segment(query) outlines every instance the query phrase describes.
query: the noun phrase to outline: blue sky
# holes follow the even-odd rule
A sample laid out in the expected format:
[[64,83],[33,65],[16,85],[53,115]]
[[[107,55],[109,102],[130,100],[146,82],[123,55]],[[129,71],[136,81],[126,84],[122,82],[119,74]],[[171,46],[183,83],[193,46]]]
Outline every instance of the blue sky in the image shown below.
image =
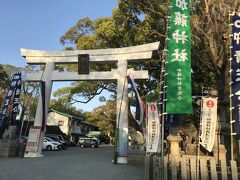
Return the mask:
[[[30,49],[56,51],[63,50],[64,48],[59,41],[60,37],[81,18],[85,17],[89,17],[94,20],[94,19],[102,17],[107,17],[112,15],[112,9],[117,6],[117,0],[45,0],[6,0],[0,2],[0,24],[1,22],[0,31],[0,64],[9,64],[21,67],[25,66],[25,60],[20,55],[20,48],[26,48]],[[100,105],[96,99],[87,105],[79,106],[81,108],[87,111],[91,110],[94,107]],[[66,85],[66,83],[54,83],[54,89]],[[109,95],[105,91],[104,95]]]

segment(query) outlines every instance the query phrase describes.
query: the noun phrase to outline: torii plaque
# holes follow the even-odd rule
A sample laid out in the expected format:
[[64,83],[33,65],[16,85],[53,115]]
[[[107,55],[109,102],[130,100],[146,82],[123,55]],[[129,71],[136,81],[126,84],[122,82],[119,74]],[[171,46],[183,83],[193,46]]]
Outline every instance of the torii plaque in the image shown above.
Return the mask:
[[[148,71],[143,70],[137,71],[127,68],[128,61],[146,60],[152,58],[153,51],[157,51],[159,47],[159,42],[158,42],[136,46],[120,48],[108,49],[86,50],[62,51],[54,52],[24,49],[21,49],[21,54],[26,60],[27,64],[31,64],[38,65],[45,64],[45,70],[37,73],[32,73],[26,74],[26,81],[45,81],[45,112],[49,112],[48,109],[53,81],[62,81],[105,80],[117,80],[117,117],[116,124],[119,129],[119,141],[117,163],[127,163],[128,134],[128,92],[127,94],[128,86],[124,85],[126,76],[130,75],[136,79],[148,79]],[[88,54],[90,62],[100,62],[102,63],[117,62],[117,69],[112,69],[111,71],[97,72],[91,72],[88,74],[79,74],[76,72],[59,72],[55,70],[55,64],[71,64],[78,62],[78,55]],[[44,132],[41,132],[38,141],[37,152],[26,152],[24,157],[37,157],[42,156],[42,141],[44,136]],[[34,126],[42,126],[42,116],[43,108],[41,98],[39,98],[35,119]],[[45,115],[47,120],[47,113]],[[33,137],[33,134],[29,135]]]

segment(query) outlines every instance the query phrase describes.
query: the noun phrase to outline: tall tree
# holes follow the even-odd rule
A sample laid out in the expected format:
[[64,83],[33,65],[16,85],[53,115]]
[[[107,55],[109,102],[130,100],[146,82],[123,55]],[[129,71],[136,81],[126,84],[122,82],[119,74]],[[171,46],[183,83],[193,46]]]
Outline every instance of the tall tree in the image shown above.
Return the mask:
[[[66,44],[70,43],[74,49],[87,49],[114,48],[137,45],[157,41],[161,42],[159,51],[161,53],[165,46],[166,33],[167,29],[167,17],[170,11],[170,0],[118,0],[118,7],[114,9],[112,17],[100,18],[94,21],[88,18],[80,19],[75,26],[71,27],[61,38],[61,43]],[[218,90],[220,105],[225,103],[228,98],[228,77],[229,79],[227,57],[228,53],[227,49],[228,33],[228,14],[229,10],[240,11],[238,0],[192,0],[191,5],[192,47],[192,68],[194,72],[192,75],[193,85],[193,95],[200,94],[202,87],[207,86],[212,87]],[[146,100],[157,100],[159,91],[160,61],[152,60],[145,63],[140,62],[129,65],[137,69],[145,69],[149,70],[150,77],[148,81],[142,82],[138,82],[138,88],[141,96]],[[88,88],[76,91],[77,83],[69,89],[72,92],[71,97],[78,95],[88,95]],[[58,96],[68,95],[68,90],[63,93],[59,93]],[[101,89],[101,86],[97,85],[92,88]],[[94,89],[90,94],[93,92],[100,92]],[[220,117],[226,117],[223,113]],[[158,55],[155,59],[159,60]],[[69,97],[65,99],[71,99]]]
[[2,64],[0,64],[0,85],[1,91],[7,89],[8,85],[9,87],[10,81],[9,77],[7,73],[4,69]]
[[[2,105],[3,105],[6,94],[6,92],[10,84],[10,78],[5,70],[4,71],[3,65],[0,64],[0,109],[1,107],[2,109]],[[1,109],[0,110],[1,112]]]
[[65,102],[61,99],[54,99],[50,101],[49,109],[53,109],[60,112],[72,115],[73,116],[74,116],[81,118],[81,116],[84,120],[84,115],[82,110],[78,110],[77,108],[72,106],[72,105]]
[[[240,11],[240,2],[237,0],[206,0],[202,1],[194,2],[194,10],[191,15],[192,35],[193,42],[192,47],[192,64],[193,72],[194,92],[198,92],[200,95],[201,87],[208,86],[218,90],[218,95],[220,104],[220,108],[223,108],[222,104],[226,103],[228,101],[229,91],[229,65],[228,61],[229,51],[228,52],[229,44],[229,22],[228,18],[229,12],[234,11]],[[225,118],[224,113],[219,117]],[[221,114],[225,110],[221,109]]]
[[104,105],[102,105],[96,108],[91,112],[86,113],[86,122],[88,122],[99,127],[101,131],[103,131],[106,135],[110,133],[111,135],[112,136],[113,136],[116,124],[116,103],[113,101],[109,101]]
[[[113,9],[113,16],[106,18],[99,18],[94,21],[88,18],[82,18],[60,38],[60,42],[65,45],[71,45],[73,49],[88,49],[111,48],[116,48],[137,45],[155,41],[160,41],[164,42],[165,32],[165,21],[167,2],[161,3],[158,1],[151,1],[147,2],[138,0],[136,1],[129,0],[131,1],[118,0],[118,8]],[[75,97],[81,96],[84,97],[84,102],[87,102],[104,89],[113,91],[116,87],[113,82],[105,82],[91,83],[81,82],[79,83],[75,83],[71,86],[60,90],[55,93],[55,96],[62,97],[66,100],[74,102],[77,102]],[[152,60],[145,63],[141,62],[132,64],[129,65],[137,69],[148,69],[151,77],[148,81],[139,81],[139,85],[138,87],[141,95],[146,95],[145,99],[153,100],[158,98],[158,89],[157,83],[159,80],[160,61]],[[96,66],[92,66],[93,70],[106,70],[106,67],[97,65]],[[155,59],[159,59],[158,55]],[[163,49],[164,45],[160,48]],[[71,66],[68,70],[72,69]]]

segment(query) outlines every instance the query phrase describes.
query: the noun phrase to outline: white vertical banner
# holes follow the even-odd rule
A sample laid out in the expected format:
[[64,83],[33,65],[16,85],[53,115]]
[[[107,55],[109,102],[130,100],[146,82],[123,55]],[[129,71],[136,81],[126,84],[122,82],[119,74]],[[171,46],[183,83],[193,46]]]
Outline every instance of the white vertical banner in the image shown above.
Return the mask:
[[153,103],[147,103],[148,111],[148,118],[147,135],[146,151],[147,153],[149,152],[156,153],[160,151],[160,124],[157,107],[157,103],[155,102],[151,102]]
[[201,138],[200,144],[208,151],[211,152],[213,148],[215,137],[216,128],[217,118],[217,98],[203,98],[202,105],[202,119],[201,134],[200,138]]

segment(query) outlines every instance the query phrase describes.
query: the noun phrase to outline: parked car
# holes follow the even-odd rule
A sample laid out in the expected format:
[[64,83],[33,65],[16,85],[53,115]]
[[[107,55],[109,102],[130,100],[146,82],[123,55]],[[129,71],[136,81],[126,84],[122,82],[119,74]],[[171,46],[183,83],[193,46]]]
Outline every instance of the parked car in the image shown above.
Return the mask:
[[82,143],[85,141],[90,139],[91,140],[92,139],[96,141],[97,141],[98,144],[100,144],[100,142],[98,138],[94,137],[83,137],[79,138],[79,144],[78,142],[79,146],[81,142]]
[[87,139],[82,142],[79,142],[79,146],[83,148],[85,147],[89,147],[96,148],[98,147],[98,143],[97,140],[93,139]]
[[67,143],[61,135],[57,134],[46,134],[45,137],[51,138],[53,140],[61,143],[63,149],[66,149],[68,145],[67,144]]
[[44,137],[43,141],[43,145],[42,149],[49,150],[47,151],[54,150],[58,150],[62,149],[62,147],[61,143],[53,140],[53,139],[46,137]]

